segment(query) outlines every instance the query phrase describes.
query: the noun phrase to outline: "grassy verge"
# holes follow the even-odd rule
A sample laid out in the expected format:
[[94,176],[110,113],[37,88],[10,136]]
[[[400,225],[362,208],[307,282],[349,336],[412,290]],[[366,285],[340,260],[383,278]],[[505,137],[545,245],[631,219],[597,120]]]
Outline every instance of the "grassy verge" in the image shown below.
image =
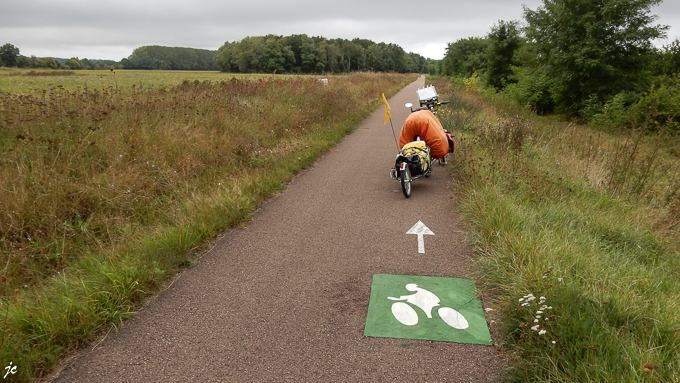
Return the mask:
[[660,137],[645,133],[644,125],[637,131],[607,132],[536,116],[514,107],[493,96],[440,81],[434,81],[439,93],[453,100],[449,108],[442,108],[439,116],[445,126],[456,133],[457,145],[451,166],[457,199],[471,229],[470,240],[475,246],[477,254],[475,277],[486,305],[494,310],[486,314],[497,334],[496,343],[511,361],[507,381],[538,382],[680,382],[680,259],[678,227],[680,222],[678,189],[680,177],[677,137]]
[[84,344],[102,329],[120,324],[177,271],[190,265],[192,258],[222,231],[247,220],[254,209],[349,132],[380,103],[380,93],[391,94],[415,79],[414,75],[359,74],[331,77],[327,86],[311,78],[234,79],[217,83],[187,82],[178,87],[121,95],[111,91],[57,90],[46,98],[4,93],[0,110],[0,197],[1,278],[0,325],[0,363],[17,366],[17,374],[7,376],[14,381],[29,381],[48,372],[63,354]]

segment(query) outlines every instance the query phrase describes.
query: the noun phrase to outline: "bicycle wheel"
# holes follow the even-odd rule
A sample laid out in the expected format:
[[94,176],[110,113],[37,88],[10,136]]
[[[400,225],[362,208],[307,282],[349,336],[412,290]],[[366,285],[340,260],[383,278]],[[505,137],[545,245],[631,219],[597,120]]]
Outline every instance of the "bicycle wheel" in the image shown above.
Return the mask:
[[409,198],[411,194],[411,181],[410,172],[407,166],[405,169],[400,172],[400,179],[402,191],[405,197]]
[[442,307],[437,311],[441,319],[450,326],[457,329],[465,329],[469,327],[469,324],[465,317],[457,311],[451,308],[446,307]]
[[394,316],[399,322],[405,325],[410,326],[416,325],[418,322],[418,315],[415,309],[406,303],[402,302],[397,302],[393,304],[391,309]]

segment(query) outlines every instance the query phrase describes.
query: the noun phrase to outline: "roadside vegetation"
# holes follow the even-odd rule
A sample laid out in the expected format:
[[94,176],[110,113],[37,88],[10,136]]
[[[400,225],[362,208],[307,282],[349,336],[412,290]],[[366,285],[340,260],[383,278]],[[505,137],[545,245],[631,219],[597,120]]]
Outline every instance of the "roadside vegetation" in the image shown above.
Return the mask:
[[98,332],[117,327],[182,268],[188,267],[209,242],[224,230],[244,222],[262,201],[284,188],[287,181],[330,148],[380,104],[380,93],[391,94],[416,79],[416,75],[362,73],[328,78],[328,86],[312,77],[234,78],[217,82],[195,80],[151,90],[105,88],[101,90],[68,89],[55,85],[48,94],[3,94],[0,98],[0,240],[0,359],[5,367],[12,361],[18,368],[14,381],[27,381],[43,375],[65,354],[92,339]]
[[470,228],[469,239],[477,254],[474,276],[486,307],[494,309],[487,313],[498,349],[509,359],[508,382],[680,382],[680,152],[680,137],[651,131],[649,118],[633,129],[606,129],[564,121],[552,116],[538,116],[501,95],[487,92],[474,77],[465,82],[433,81],[440,94],[453,102],[437,114],[446,128],[456,133],[456,149],[450,165],[457,202]]
[[457,148],[451,167],[458,201],[470,226],[470,240],[478,251],[476,279],[489,313],[498,347],[510,359],[509,382],[680,382],[680,86],[680,42],[676,40],[660,48],[654,44],[664,37],[669,26],[654,24],[657,17],[650,12],[662,0],[580,1],[546,0],[536,10],[524,6],[524,23],[499,20],[486,37],[465,39],[450,43],[440,71],[451,79],[436,81],[437,89],[453,101],[438,114],[447,128],[456,132]]

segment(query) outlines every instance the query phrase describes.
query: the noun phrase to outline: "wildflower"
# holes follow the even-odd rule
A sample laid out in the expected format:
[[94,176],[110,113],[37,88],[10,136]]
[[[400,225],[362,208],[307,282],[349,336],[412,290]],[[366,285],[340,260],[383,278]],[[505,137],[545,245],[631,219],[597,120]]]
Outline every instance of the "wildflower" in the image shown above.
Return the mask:
[[563,278],[558,278],[558,281],[561,282],[563,281]]
[[537,313],[535,314],[541,314],[544,312],[540,310],[539,310],[535,312]]
[[537,331],[540,326],[538,325],[534,325],[536,326],[532,326],[531,329],[533,331]]
[[488,312],[493,311],[493,309],[491,308],[485,308],[485,311]]
[[548,331],[544,330],[540,330],[538,334],[541,335],[543,335]]
[[553,341],[550,343],[555,344],[556,344],[556,341]]

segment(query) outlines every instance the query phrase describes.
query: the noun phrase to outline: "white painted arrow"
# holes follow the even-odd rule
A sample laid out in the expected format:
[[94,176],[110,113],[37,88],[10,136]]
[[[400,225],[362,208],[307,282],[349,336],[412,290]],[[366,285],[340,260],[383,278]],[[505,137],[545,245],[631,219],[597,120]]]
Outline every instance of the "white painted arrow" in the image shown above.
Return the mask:
[[424,245],[424,235],[435,235],[431,230],[420,221],[418,221],[410,230],[405,233],[408,234],[416,234],[418,238],[418,252],[425,254]]

